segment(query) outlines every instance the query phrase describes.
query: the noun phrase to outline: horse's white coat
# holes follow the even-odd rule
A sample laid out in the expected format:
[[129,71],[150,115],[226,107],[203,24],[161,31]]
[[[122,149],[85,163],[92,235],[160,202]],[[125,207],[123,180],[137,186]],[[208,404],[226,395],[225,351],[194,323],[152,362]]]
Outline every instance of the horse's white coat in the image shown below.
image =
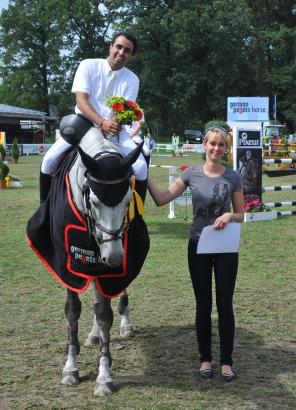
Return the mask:
[[[124,338],[126,338],[134,335],[134,330],[132,322],[130,316],[130,311],[128,305],[125,310],[121,316],[120,329],[120,336]],[[85,346],[94,346],[98,344],[99,344],[99,330],[96,319],[96,316],[94,315],[92,328],[87,337],[84,343]]]
[[68,355],[66,363],[63,370],[62,384],[67,385],[69,386],[74,385],[79,383],[79,374],[77,362],[77,346],[73,345],[70,345],[68,351]]
[[94,394],[96,396],[107,396],[112,394],[113,383],[109,371],[110,371],[109,362],[107,357],[101,357],[100,359],[99,372],[98,376],[97,376],[95,389]]
[[70,347],[69,345],[68,356],[67,361],[64,368],[65,371],[78,371],[77,361],[76,354],[76,346],[72,345]]
[[[93,205],[92,210],[94,219],[106,228],[110,230],[117,230],[121,227],[125,214],[126,206],[129,202],[132,194],[130,188],[122,201],[119,205],[112,207],[108,207],[101,203],[94,195],[90,194],[90,199]],[[92,127],[86,134],[80,142],[80,146],[88,155],[93,156],[100,151],[121,152],[111,142],[105,139],[99,129]],[[84,214],[86,214],[86,208],[82,193],[81,188],[85,180],[85,168],[79,156],[69,172],[69,180],[74,201],[78,209]],[[104,396],[112,394],[113,385],[110,373],[110,367],[108,355],[101,355],[99,365],[99,372],[96,381],[95,395]],[[67,361],[63,370],[63,376],[62,383],[66,385],[73,385],[79,383],[79,377],[77,361],[77,349],[75,345],[70,345],[68,351],[68,356]],[[100,247],[101,257],[111,264],[116,264],[121,263],[124,252],[121,239],[104,242]],[[110,329],[104,325],[99,327],[95,316],[91,331],[85,343],[87,345],[97,344],[99,337],[103,344],[109,344]],[[125,336],[131,334],[132,330],[132,326],[129,314],[128,305],[122,317],[120,333]],[[110,235],[96,229],[98,235],[103,235],[103,239],[108,239]],[[99,300],[97,293],[96,299]],[[102,352],[104,352],[104,346]]]

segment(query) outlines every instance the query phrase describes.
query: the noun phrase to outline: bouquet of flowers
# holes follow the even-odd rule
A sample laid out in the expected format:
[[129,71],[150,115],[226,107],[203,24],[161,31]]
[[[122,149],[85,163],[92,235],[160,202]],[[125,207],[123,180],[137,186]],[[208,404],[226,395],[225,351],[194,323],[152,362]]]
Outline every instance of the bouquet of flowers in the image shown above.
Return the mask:
[[119,97],[113,96],[106,99],[105,102],[106,105],[112,108],[115,118],[117,122],[123,125],[131,125],[133,121],[137,121],[141,120],[143,115],[143,111],[141,107],[136,103],[132,101]]
[[252,213],[259,212],[267,212],[271,210],[260,200],[260,198],[256,195],[245,195],[244,202],[244,212]]

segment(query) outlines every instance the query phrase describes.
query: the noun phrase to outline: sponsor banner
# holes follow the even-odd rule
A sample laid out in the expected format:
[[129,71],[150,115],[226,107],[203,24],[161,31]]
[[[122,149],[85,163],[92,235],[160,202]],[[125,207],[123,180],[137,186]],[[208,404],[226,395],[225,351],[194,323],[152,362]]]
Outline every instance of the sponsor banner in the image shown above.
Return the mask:
[[242,179],[244,195],[256,195],[260,198],[262,198],[262,145],[261,130],[248,129],[233,127],[233,169],[238,171],[241,175]]
[[183,144],[181,148],[181,151],[184,152],[193,152],[202,153],[204,152],[203,145],[201,144]]
[[243,186],[243,191],[244,195],[257,195],[262,200],[262,148],[252,148],[254,149],[246,148],[237,148],[237,158],[236,169],[241,175]]
[[[20,155],[26,155],[35,154],[42,155],[49,150],[49,148],[54,144],[18,144],[20,149]],[[8,155],[11,155],[11,150],[12,144],[6,144],[6,148]]]
[[269,97],[227,97],[227,121],[265,121],[269,120]]
[[24,155],[35,154],[42,155],[49,150],[49,148],[54,144],[21,144],[22,146],[22,154]]
[[251,149],[255,148],[259,148],[262,146],[261,143],[261,130],[248,130],[238,129],[237,140],[237,148],[244,147]]

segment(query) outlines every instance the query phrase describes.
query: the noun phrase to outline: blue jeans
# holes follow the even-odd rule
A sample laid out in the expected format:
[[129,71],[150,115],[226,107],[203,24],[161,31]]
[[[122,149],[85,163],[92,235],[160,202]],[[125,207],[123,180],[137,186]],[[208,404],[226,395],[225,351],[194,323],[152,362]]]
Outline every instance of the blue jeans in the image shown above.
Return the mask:
[[214,267],[216,298],[216,303],[218,314],[218,323],[220,342],[220,365],[233,365],[232,357],[235,327],[235,322],[233,308],[233,298],[238,266],[238,253],[206,254],[196,254],[197,241],[190,239],[188,245],[188,262],[192,284],[196,301],[196,332],[201,362],[212,361],[211,346],[211,335],[212,331],[211,327],[212,295],[212,271]]

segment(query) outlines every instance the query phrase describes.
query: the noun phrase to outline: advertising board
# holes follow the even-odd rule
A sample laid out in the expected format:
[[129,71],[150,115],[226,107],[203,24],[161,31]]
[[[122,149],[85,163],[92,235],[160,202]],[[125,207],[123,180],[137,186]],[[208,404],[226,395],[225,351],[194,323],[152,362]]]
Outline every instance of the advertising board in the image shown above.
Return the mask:
[[265,121],[269,120],[269,97],[227,97],[227,121]]

